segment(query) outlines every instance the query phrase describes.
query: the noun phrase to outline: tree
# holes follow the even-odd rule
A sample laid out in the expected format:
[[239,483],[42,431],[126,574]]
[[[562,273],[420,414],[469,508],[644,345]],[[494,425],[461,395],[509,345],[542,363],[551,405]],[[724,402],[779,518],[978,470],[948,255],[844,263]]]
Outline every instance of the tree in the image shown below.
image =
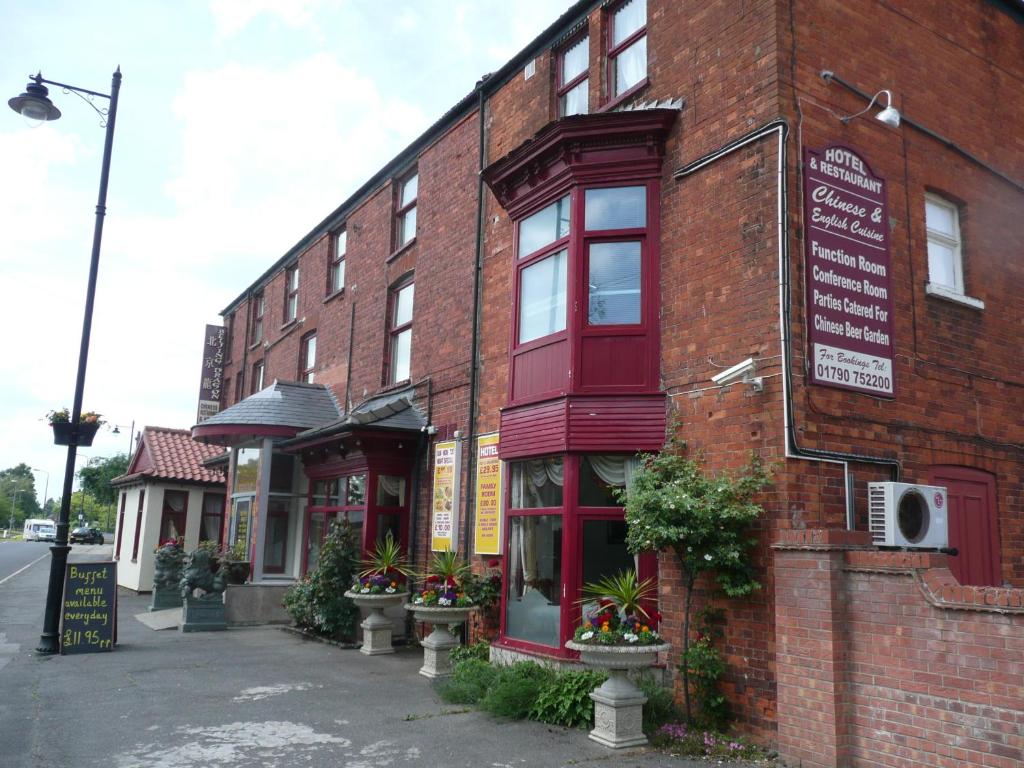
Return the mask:
[[13,467],[0,471],[0,522],[7,524],[12,521],[15,528],[19,527],[25,519],[43,517],[36,495],[34,472],[26,463],[21,463]]
[[92,460],[78,471],[78,475],[81,487],[101,504],[112,504],[117,500],[118,491],[109,483],[112,479],[126,473],[129,462],[129,455],[121,453],[108,458],[99,458]]
[[681,571],[684,590],[683,662],[681,666],[687,721],[692,722],[689,666],[691,605],[694,585],[701,573],[714,575],[719,587],[730,597],[744,597],[759,588],[749,555],[757,540],[750,533],[751,525],[764,510],[751,498],[768,484],[768,475],[755,455],[745,470],[735,477],[724,474],[713,476],[705,473],[699,459],[687,457],[684,443],[672,440],[663,452],[648,456],[635,474],[628,490],[619,492],[620,500],[624,502],[627,531],[627,548],[634,553],[669,549],[674,553]]

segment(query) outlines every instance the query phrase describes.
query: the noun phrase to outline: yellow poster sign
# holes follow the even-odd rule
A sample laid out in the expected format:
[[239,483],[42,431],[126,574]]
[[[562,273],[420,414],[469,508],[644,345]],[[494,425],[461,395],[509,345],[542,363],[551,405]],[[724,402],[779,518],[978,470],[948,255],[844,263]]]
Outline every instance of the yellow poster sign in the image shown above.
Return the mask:
[[476,483],[476,513],[475,517],[474,552],[479,555],[490,555],[501,554],[503,492],[502,491],[502,463],[498,455],[499,433],[479,436],[477,444]]
[[452,440],[435,443],[431,530],[431,551],[457,550],[458,546],[459,472],[459,440]]

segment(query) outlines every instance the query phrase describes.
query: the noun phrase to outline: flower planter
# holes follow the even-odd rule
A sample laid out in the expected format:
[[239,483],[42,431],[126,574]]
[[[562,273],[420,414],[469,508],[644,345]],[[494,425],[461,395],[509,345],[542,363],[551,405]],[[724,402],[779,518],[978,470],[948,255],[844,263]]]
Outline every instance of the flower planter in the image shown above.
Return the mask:
[[[91,446],[94,438],[99,428],[99,423],[91,422],[84,422],[79,424],[77,443],[78,446]],[[71,445],[72,430],[72,426],[69,422],[51,424],[54,435],[54,444],[66,446]]]
[[343,595],[352,600],[364,614],[364,619],[360,625],[363,630],[363,642],[359,652],[368,655],[395,653],[392,644],[392,621],[383,615],[384,609],[398,606],[408,599],[409,595],[407,591],[393,593],[365,594],[349,590]]
[[609,675],[609,679],[589,695],[595,704],[595,727],[589,734],[590,738],[605,746],[617,749],[644,745],[648,741],[642,730],[642,708],[647,699],[628,677],[628,671],[647,667],[656,662],[659,653],[670,650],[671,644],[631,646],[603,646],[567,641],[566,648],[579,652],[581,661],[588,666],[605,670]]
[[478,606],[458,607],[427,606],[406,604],[405,608],[412,612],[416,621],[432,624],[433,632],[420,643],[424,649],[424,663],[419,672],[429,678],[448,677],[451,673],[450,649],[460,645],[460,640],[449,631],[448,627],[464,623],[470,614]]

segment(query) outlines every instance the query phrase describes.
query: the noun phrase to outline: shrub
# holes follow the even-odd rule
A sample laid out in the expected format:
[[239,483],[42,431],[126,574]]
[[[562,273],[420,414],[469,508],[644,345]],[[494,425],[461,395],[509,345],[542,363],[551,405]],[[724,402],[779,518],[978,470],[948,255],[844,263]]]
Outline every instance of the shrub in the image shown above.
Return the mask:
[[519,719],[528,717],[541,689],[550,683],[555,675],[551,670],[533,662],[522,662],[506,667],[500,668],[496,678],[485,696],[479,703],[483,710],[495,716]]
[[649,735],[654,733],[665,724],[677,721],[680,717],[680,713],[675,702],[673,690],[659,683],[655,676],[649,672],[645,671],[637,678],[636,683],[648,700],[643,708],[643,731]]
[[297,625],[333,639],[346,640],[354,638],[360,610],[343,594],[351,585],[355,576],[359,555],[358,544],[352,528],[345,520],[334,523],[322,547],[316,568],[287,592],[283,600],[283,605]]
[[589,694],[607,679],[607,674],[596,670],[574,670],[556,674],[550,682],[537,693],[529,714],[530,718],[541,722],[568,727],[589,727],[594,721],[594,706]]
[[460,645],[454,648],[450,651],[450,657],[453,664],[460,662],[467,659],[475,659],[487,662],[490,657],[490,644],[486,641],[479,641],[469,646]]
[[440,696],[446,703],[455,704],[476,704],[482,700],[500,673],[496,667],[491,666],[487,661],[476,658],[466,658],[454,664],[452,676],[438,685],[437,689]]

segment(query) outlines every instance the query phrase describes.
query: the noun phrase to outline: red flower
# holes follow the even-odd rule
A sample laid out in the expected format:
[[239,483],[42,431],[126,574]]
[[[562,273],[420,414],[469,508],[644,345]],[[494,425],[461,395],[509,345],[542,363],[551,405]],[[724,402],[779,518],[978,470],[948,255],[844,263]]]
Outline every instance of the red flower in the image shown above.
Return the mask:
[[492,568],[496,568],[500,566],[500,560],[495,558],[491,558],[487,563],[488,567]]
[[440,581],[440,577],[436,575],[432,574],[427,576],[426,581],[428,583],[435,583]]

